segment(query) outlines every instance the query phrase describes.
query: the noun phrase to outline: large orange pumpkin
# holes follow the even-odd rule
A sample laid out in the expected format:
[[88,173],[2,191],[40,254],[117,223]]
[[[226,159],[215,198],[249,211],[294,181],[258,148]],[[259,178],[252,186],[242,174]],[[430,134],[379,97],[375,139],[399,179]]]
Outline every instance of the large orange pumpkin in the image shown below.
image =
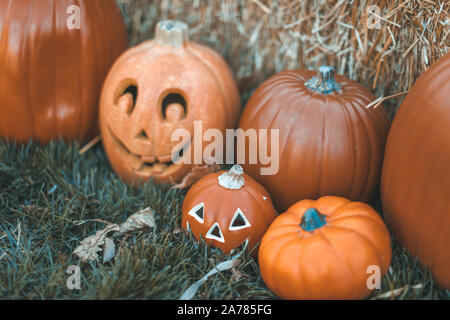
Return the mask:
[[196,239],[203,238],[207,244],[217,247],[225,253],[229,253],[240,246],[250,250],[256,246],[267,229],[276,216],[276,212],[274,208],[270,197],[266,190],[249,176],[245,174],[239,165],[235,165],[228,171],[223,171],[205,176],[190,189],[185,198],[182,209],[182,227],[192,232]]
[[32,138],[38,138],[42,144],[56,138],[88,140],[98,133],[98,105],[102,85],[108,71],[114,61],[127,47],[127,36],[125,26],[114,0],[41,0],[37,1],[23,0],[0,0],[0,137],[13,139],[20,142],[25,142]]
[[275,219],[262,239],[258,255],[258,261],[263,279],[269,288],[280,297],[286,299],[361,299],[368,295],[376,284],[371,278],[377,271],[379,278],[387,272],[391,259],[391,250],[389,233],[380,216],[367,204],[360,202],[352,202],[341,197],[326,196],[315,201],[303,200],[295,204]]
[[[338,75],[334,79],[334,68],[322,65],[316,77],[314,72],[301,70],[281,72],[264,82],[252,95],[243,112],[239,127],[244,130],[253,129],[279,129],[279,171],[272,175],[261,175],[260,169],[266,166],[260,161],[256,164],[242,163],[244,170],[268,189],[278,210],[283,211],[298,200],[305,199],[313,199],[329,194],[346,197],[352,200],[369,201],[374,195],[379,182],[384,148],[389,126],[387,114],[382,106],[375,109],[366,109],[367,105],[375,99],[369,91],[354,81]],[[269,140],[268,146],[269,154],[275,149]]]
[[402,104],[394,119],[387,143],[382,175],[381,192],[383,209],[388,223],[399,242],[403,244],[409,252],[418,257],[424,265],[429,266],[439,285],[450,290],[450,127],[450,53],[441,58],[419,77]]
[[[157,25],[155,38],[129,50],[120,57],[113,67],[108,76],[103,89],[100,108],[100,122],[102,138],[110,163],[120,177],[125,181],[136,183],[153,178],[155,182],[178,182],[189,172],[196,156],[202,159],[202,155],[193,156],[193,143],[202,142],[202,137],[195,136],[194,121],[200,121],[203,131],[212,128],[219,130],[225,134],[225,129],[236,127],[241,108],[239,92],[226,62],[214,51],[204,46],[188,41],[188,28],[186,24],[176,21],[163,21]],[[185,129],[191,139],[177,150],[180,141],[173,141],[172,134],[178,129]],[[172,160],[174,154],[180,154],[180,159],[175,164]],[[190,165],[185,161],[186,157],[190,157]],[[200,154],[203,149],[200,144],[199,150]]]

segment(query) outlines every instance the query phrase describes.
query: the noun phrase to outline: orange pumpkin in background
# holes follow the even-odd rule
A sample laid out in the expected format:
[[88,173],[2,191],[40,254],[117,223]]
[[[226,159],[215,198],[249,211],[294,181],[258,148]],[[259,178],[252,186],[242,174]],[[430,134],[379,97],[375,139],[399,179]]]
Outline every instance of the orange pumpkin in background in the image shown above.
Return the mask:
[[367,105],[376,98],[369,91],[357,83],[340,75],[334,76],[334,68],[322,65],[317,75],[312,71],[299,70],[282,72],[268,79],[252,95],[243,112],[239,127],[245,131],[249,129],[279,129],[279,144],[273,147],[268,140],[268,155],[279,149],[279,169],[276,174],[262,175],[260,169],[266,167],[260,160],[255,164],[249,164],[247,147],[245,164],[238,160],[247,173],[265,186],[272,196],[277,210],[283,211],[300,199],[315,199],[324,195],[335,195],[367,202],[374,197],[379,182],[384,149],[389,126],[389,119],[383,107],[366,109]]
[[[201,121],[203,132],[212,127],[225,133],[225,129],[236,127],[241,108],[239,92],[226,62],[214,51],[204,46],[188,41],[188,28],[186,24],[176,21],[163,21],[157,25],[155,38],[129,50],[118,59],[109,74],[103,88],[100,109],[100,124],[103,143],[109,160],[116,173],[125,181],[135,183],[145,181],[152,177],[158,183],[179,182],[193,167],[184,160],[189,156],[192,163],[195,158],[192,140],[198,139],[202,142],[202,137],[195,137],[194,121]],[[179,146],[179,141],[172,141],[172,135],[176,129],[183,129],[190,134],[190,139],[185,145]],[[176,155],[179,159],[174,164],[172,155]]]
[[184,200],[182,210],[182,226],[186,231],[191,231],[197,240],[203,238],[207,244],[219,248],[225,253],[229,253],[240,246],[250,250],[256,246],[267,229],[276,216],[276,212],[274,208],[270,197],[266,190],[249,176],[243,173],[242,167],[235,165],[228,171],[223,171],[205,176],[188,191]]
[[419,77],[402,104],[394,119],[387,143],[382,175],[381,188],[383,210],[388,224],[398,240],[413,255],[418,257],[422,263],[430,268],[437,282],[444,288],[450,290],[450,127],[450,54],[446,54]]
[[98,134],[98,106],[102,84],[109,69],[115,60],[127,47],[127,34],[120,12],[113,0],[94,1],[90,0],[41,0],[37,1],[21,0],[1,0],[0,8],[0,137],[25,142],[32,138],[39,139],[42,144],[56,138],[87,140]]
[[389,232],[377,212],[363,202],[352,202],[341,197],[325,196],[316,201],[310,200],[299,201],[275,219],[261,240],[258,257],[261,275],[266,284],[275,294],[284,299],[360,299],[366,297],[377,282],[369,277],[377,271],[381,277],[387,272],[392,255]]

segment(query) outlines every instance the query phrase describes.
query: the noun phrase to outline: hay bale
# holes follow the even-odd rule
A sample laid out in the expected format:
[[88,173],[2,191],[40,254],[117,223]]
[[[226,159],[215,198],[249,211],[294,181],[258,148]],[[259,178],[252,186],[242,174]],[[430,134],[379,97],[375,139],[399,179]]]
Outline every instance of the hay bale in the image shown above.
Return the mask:
[[[368,14],[368,7],[374,3],[370,1],[316,0],[209,0],[163,0],[159,1],[139,0],[118,0],[130,33],[130,42],[134,45],[153,37],[155,26],[158,21],[166,19],[182,20],[190,26],[190,36],[192,40],[214,48],[224,56],[234,73],[245,101],[258,85],[270,76],[284,69],[305,68],[313,69],[325,63],[335,66],[338,72],[361,83],[372,90],[378,96],[386,96],[408,90],[420,74],[440,57],[447,53],[450,45],[449,18],[450,2],[443,0],[379,0],[379,29],[373,28],[376,17]],[[388,111],[392,116],[404,96],[390,100]]]

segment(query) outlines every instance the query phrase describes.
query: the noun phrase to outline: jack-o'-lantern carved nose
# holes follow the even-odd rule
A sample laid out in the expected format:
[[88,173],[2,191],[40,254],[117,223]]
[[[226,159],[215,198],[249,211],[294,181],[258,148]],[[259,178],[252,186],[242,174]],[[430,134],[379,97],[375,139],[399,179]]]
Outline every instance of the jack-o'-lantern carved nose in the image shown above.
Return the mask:
[[179,93],[168,93],[162,101],[162,115],[164,120],[168,122],[173,123],[182,120],[186,115],[187,111],[187,107],[185,98]]
[[136,138],[142,140],[147,140],[149,139],[147,134],[145,130],[143,128],[138,134]]

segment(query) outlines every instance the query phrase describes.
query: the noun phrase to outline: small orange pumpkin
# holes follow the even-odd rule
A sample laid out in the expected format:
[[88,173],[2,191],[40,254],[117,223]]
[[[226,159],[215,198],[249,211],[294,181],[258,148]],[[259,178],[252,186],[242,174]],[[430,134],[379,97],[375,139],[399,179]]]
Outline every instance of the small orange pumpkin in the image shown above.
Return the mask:
[[351,201],[340,197],[330,196],[324,196],[316,201],[310,200],[299,201],[278,217],[273,222],[262,239],[258,255],[258,260],[262,277],[269,288],[280,297],[286,299],[359,299],[367,296],[370,292],[368,281],[373,268],[379,268],[380,276],[386,273],[391,261],[391,253],[390,238],[387,228],[375,210],[365,203]]
[[267,229],[276,216],[276,212],[274,208],[270,197],[266,190],[249,176],[245,174],[239,165],[235,165],[228,171],[223,171],[205,176],[192,187],[186,195],[182,209],[182,227],[186,230],[191,231],[198,241],[201,236],[208,245],[214,246],[220,249],[225,253],[229,253],[234,249],[242,245],[250,250],[256,246]]
[[[239,93],[230,70],[221,56],[207,47],[188,41],[188,26],[180,21],[162,21],[157,25],[155,38],[128,50],[116,61],[109,74],[103,88],[100,106],[100,125],[103,143],[109,160],[116,173],[126,182],[138,183],[152,178],[158,183],[179,182],[193,167],[186,161],[186,157],[201,159],[202,155],[197,154],[204,148],[192,147],[193,143],[201,142],[203,137],[196,137],[194,127],[194,121],[201,121],[203,131],[213,128],[225,133],[225,129],[236,127],[241,108]],[[191,139],[180,147],[180,141],[172,141],[172,135],[176,129],[183,129],[190,134]],[[174,154],[179,155],[180,161],[172,162]]]

